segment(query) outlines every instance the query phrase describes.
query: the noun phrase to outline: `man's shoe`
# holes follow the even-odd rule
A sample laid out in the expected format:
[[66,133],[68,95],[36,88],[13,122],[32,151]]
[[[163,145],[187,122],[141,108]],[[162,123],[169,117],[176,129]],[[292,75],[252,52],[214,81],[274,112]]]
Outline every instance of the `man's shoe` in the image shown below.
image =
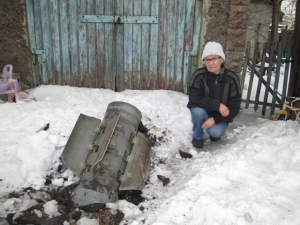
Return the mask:
[[203,139],[199,140],[193,138],[192,143],[194,147],[198,148],[202,148],[204,144],[204,143]]
[[217,138],[210,136],[210,140],[214,142],[221,140],[219,139],[221,138]]

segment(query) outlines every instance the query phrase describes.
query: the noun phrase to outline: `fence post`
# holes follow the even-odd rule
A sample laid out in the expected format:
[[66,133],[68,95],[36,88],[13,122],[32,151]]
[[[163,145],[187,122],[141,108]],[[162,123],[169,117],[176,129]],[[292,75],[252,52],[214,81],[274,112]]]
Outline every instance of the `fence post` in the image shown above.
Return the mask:
[[287,94],[288,77],[289,75],[290,66],[291,62],[290,61],[292,48],[292,44],[290,41],[287,45],[286,53],[285,66],[284,76],[283,83],[282,97],[281,106],[283,105]]
[[[275,50],[274,43],[271,43],[270,51],[269,68],[268,66],[267,82],[265,92],[263,105],[262,110],[262,116],[264,116],[266,111],[266,106],[267,104],[269,91],[270,87],[270,83],[272,75],[272,70],[274,58],[274,52]],[[274,93],[273,94],[274,96]]]
[[257,89],[255,101],[254,108],[255,111],[257,111],[261,88],[263,76],[265,71],[265,62],[267,50],[267,45],[268,44],[264,43],[262,56],[261,60],[261,64],[259,78]]
[[245,108],[246,110],[249,106],[249,103],[250,101],[252,88],[254,76],[254,72],[257,59],[258,56],[259,42],[256,42],[255,45],[254,55],[251,69],[250,78],[248,89],[246,101]]
[[243,66],[242,76],[241,83],[241,90],[243,90],[244,89],[245,77],[247,70],[249,57],[250,49],[250,42],[247,43],[247,44],[245,56]]
[[[278,49],[276,61],[276,70],[275,77],[274,88],[274,92],[272,100],[272,104],[271,108],[270,117],[274,114],[275,108],[276,98],[277,94],[276,90],[278,89],[279,78],[280,74],[281,61],[282,55],[282,51],[283,43],[281,42],[279,42],[278,47]],[[279,103],[281,103],[280,101]]]

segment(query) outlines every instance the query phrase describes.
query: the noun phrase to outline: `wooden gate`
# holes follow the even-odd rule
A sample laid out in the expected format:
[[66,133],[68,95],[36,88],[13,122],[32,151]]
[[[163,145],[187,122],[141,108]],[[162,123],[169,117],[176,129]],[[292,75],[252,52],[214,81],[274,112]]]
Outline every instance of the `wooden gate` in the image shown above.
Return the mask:
[[[287,36],[282,33],[280,42],[276,44],[268,42],[264,43],[255,42],[254,55],[252,60],[249,59],[250,46],[248,44],[246,51],[242,75],[242,84],[247,86],[247,92],[242,101],[245,102],[245,108],[247,109],[252,103],[256,112],[261,105],[261,110],[262,116],[266,116],[267,106],[270,111],[270,118],[274,118],[275,109],[283,107],[284,101],[288,99],[287,92],[290,71],[292,46],[292,33]],[[259,53],[259,48],[262,47],[262,54]],[[257,82],[253,82],[255,78]],[[286,35],[289,32],[285,31]]]
[[127,89],[166,89],[187,92],[188,81],[195,62],[198,56],[198,48],[200,37],[201,12],[202,2],[198,0],[26,0],[29,35],[32,54],[33,77],[35,86],[42,84],[49,84],[68,85],[82,87],[105,88],[120,91]]

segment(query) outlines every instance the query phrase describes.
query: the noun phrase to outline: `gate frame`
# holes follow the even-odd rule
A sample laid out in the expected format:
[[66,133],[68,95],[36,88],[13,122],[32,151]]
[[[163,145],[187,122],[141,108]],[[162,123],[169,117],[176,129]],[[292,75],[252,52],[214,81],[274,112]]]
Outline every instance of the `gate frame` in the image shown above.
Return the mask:
[[[245,84],[245,77],[248,69],[250,69],[250,79],[249,81],[246,99],[242,99],[242,102],[245,102],[245,109],[249,108],[250,103],[254,105],[254,111],[258,111],[258,105],[262,105],[262,117],[265,117],[266,111],[266,107],[269,106],[270,108],[270,118],[274,118],[275,108],[281,109],[285,101],[289,97],[287,96],[288,82],[290,70],[292,50],[292,40],[286,38],[285,33],[282,33],[283,40],[277,43],[265,42],[266,43],[255,42],[255,48],[253,60],[249,59],[250,44],[247,45],[242,73],[242,78],[241,82],[243,88]],[[252,90],[254,76],[258,77],[258,82],[256,90],[255,100],[250,99]],[[282,63],[285,63],[282,87],[282,93],[279,93],[278,88],[279,90],[280,71]],[[262,85],[265,85],[265,90],[264,97],[263,101],[259,101],[260,94]],[[259,60],[259,46],[263,43],[263,48],[261,56]],[[275,79],[273,88],[271,85],[271,77],[275,74]],[[272,101],[268,103],[268,96],[270,93],[272,96]],[[260,66],[256,66],[258,61],[260,61]],[[266,77],[267,76],[265,81],[264,77],[267,71]],[[286,28],[283,32],[287,32]],[[269,65],[265,65],[268,61]],[[258,71],[257,67],[260,69]]]
[[[136,79],[126,86],[123,83],[124,81],[117,82],[116,74],[119,74],[118,69],[110,74],[93,64],[95,70],[92,73],[89,68],[90,64],[85,58],[91,57],[95,57],[87,51],[81,54],[81,47],[74,46],[74,43],[84,47],[89,47],[90,42],[86,39],[97,36],[94,29],[91,34],[85,33],[91,25],[91,23],[110,23],[114,24],[125,23],[157,23],[160,17],[167,17],[171,16],[172,8],[166,10],[157,6],[161,6],[159,0],[155,1],[153,8],[158,11],[151,16],[138,16],[134,13],[130,16],[121,16],[116,12],[110,15],[105,12],[102,14],[97,11],[90,10],[91,6],[87,5],[79,11],[79,3],[71,6],[67,5],[69,1],[63,1],[59,4],[55,1],[51,2],[47,0],[41,1],[36,7],[35,0],[25,0],[26,6],[30,47],[32,55],[31,60],[32,72],[34,87],[44,84],[63,85],[68,85],[80,87],[91,87],[106,88],[117,91],[121,91],[129,88],[134,89],[151,90],[164,89],[178,91],[185,93],[188,92],[189,81],[193,71],[195,71],[198,63],[203,9],[203,1],[195,0],[186,1],[187,6],[181,7],[181,2],[172,4],[173,8],[180,9],[174,16],[183,18],[182,29],[178,30],[174,24],[180,42],[179,47],[181,51],[176,53],[175,48],[169,49],[174,43],[164,41],[156,43],[158,49],[167,43],[165,54],[162,58],[163,63],[161,71],[154,63],[149,61],[155,70],[155,77],[149,74],[149,85],[145,86],[145,76],[133,76]],[[162,28],[158,27],[159,33],[164,32],[166,38],[171,33],[166,26],[170,23],[162,19]],[[175,50],[175,55],[170,61],[172,63],[172,59],[178,60],[171,65],[168,60],[172,55]],[[74,19],[69,10],[77,10],[78,12]],[[68,31],[72,37],[77,32],[75,39],[70,37],[68,41],[68,35],[61,35],[61,33],[66,34]],[[118,63],[115,62],[109,65],[114,69]],[[63,60],[68,58],[70,62],[65,65]],[[187,23],[190,27],[187,35],[186,29]],[[111,58],[107,58],[106,61],[116,61]],[[56,35],[48,36],[49,31]],[[147,45],[151,44],[149,52],[151,50],[152,43],[148,41]],[[143,71],[141,67],[138,73],[142,74]],[[133,56],[125,61],[133,60]],[[121,80],[125,80],[124,76],[120,76]],[[132,72],[136,68],[130,68]],[[180,53],[180,58],[177,57],[178,53]],[[76,65],[70,64],[75,61]],[[108,78],[111,83],[107,84]],[[160,15],[162,10],[164,15]],[[51,16],[47,20],[45,17]],[[60,45],[65,47],[60,49]],[[148,67],[148,72],[152,69]],[[97,78],[94,74],[96,70]],[[156,60],[157,63],[162,60]],[[73,30],[76,26],[77,30]],[[96,59],[96,64],[99,63]],[[60,24],[59,21],[64,23]]]

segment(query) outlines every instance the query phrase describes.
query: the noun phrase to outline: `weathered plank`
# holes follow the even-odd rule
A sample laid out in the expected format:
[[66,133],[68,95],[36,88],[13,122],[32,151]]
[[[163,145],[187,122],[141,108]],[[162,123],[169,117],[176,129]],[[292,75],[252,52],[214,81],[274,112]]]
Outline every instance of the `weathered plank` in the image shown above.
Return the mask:
[[50,30],[51,30],[50,24],[49,13],[49,5],[47,0],[42,0],[40,1],[41,15],[42,31],[43,45],[43,49],[45,52],[44,59],[44,65],[43,80],[43,84],[48,84],[49,80],[53,80],[52,63],[52,57],[47,56],[49,55],[52,56],[51,51],[51,38],[50,34],[51,34]]
[[246,74],[247,73],[248,65],[250,50],[250,42],[248,42],[247,45],[246,49],[245,56],[243,64],[243,69],[241,79],[241,89],[244,90],[244,86]]
[[[262,85],[263,83],[266,88],[268,86],[268,90],[268,92],[272,95],[274,95],[274,92],[276,95],[276,91],[275,93],[274,91],[267,83],[267,81],[262,78]],[[255,69],[254,70],[254,74],[258,77],[260,76],[260,72]],[[249,60],[248,63],[248,67],[250,67],[251,69],[252,65],[252,64]],[[280,99],[277,95],[276,97],[278,102],[280,101]],[[249,100],[250,104],[252,102],[256,102],[253,100]],[[246,102],[246,99],[243,101]],[[271,103],[270,104],[271,106]]]
[[267,81],[264,97],[264,103],[262,109],[262,116],[265,116],[267,101],[268,103],[268,95],[271,88],[270,87],[271,80],[272,74],[272,68],[274,60],[274,54],[275,48],[274,43],[271,43],[269,57],[270,55],[269,61],[269,65],[267,77]]
[[185,19],[186,1],[177,1],[177,8],[176,19],[172,22],[176,23],[176,38],[177,36],[175,43],[176,48],[175,53],[176,51],[175,64],[175,73],[174,80],[175,82],[172,90],[181,91],[183,90],[183,76],[182,78],[183,72],[183,68],[184,48],[184,37],[185,33],[184,31],[185,23]]
[[[35,37],[34,18],[34,6],[33,8],[34,3],[33,0],[26,0],[27,17],[28,27],[28,31],[30,35],[29,36],[29,40],[31,49],[35,49],[36,48]],[[33,77],[33,83],[35,88],[38,84],[37,77],[37,72],[35,68],[36,68],[34,64],[35,60],[35,56],[32,54],[31,53],[32,57]]]
[[[96,24],[92,23],[88,23],[87,26],[87,36],[88,64],[89,85],[89,87],[96,88],[97,86],[97,78],[96,57],[96,50],[95,45],[96,45],[95,41],[96,37]],[[95,6],[94,1],[88,1],[86,5],[86,14],[95,14]]]
[[62,82],[63,85],[71,85],[71,70],[69,61],[70,57],[69,52],[69,36],[67,35],[69,30],[69,25],[68,16],[69,18],[68,11],[68,1],[66,0],[61,0],[59,3],[60,20],[61,38],[61,62],[62,68],[61,72]]
[[[158,64],[157,66],[158,58],[158,35],[160,20],[158,24],[152,24],[150,30],[150,40],[149,62],[149,70],[150,84],[149,89],[150,89],[154,90],[158,88],[158,73],[157,75],[158,69]],[[154,16],[158,17],[159,13],[159,0],[152,0],[151,3],[151,15]]]
[[50,80],[49,83],[56,84],[62,84],[61,69],[62,66],[60,57],[61,53],[60,42],[61,41],[59,31],[59,25],[58,2],[56,1],[51,1],[49,2],[50,6],[50,16],[51,26],[52,48],[53,56],[52,54],[53,59],[52,63],[53,76],[53,80]]
[[[83,23],[79,23],[78,36],[79,56],[79,67],[80,75],[79,86],[84,87],[88,87],[89,85],[88,63],[88,53],[87,48],[88,50],[87,37],[87,25]],[[86,12],[87,0],[78,0],[78,11],[79,17],[82,17]]]
[[[116,47],[115,60],[116,80],[116,91],[124,90],[124,41],[124,25],[122,24],[116,24],[115,27],[115,37]],[[120,16],[122,16],[124,13],[123,0],[115,0],[115,15]]]
[[193,52],[193,42],[194,22],[194,14],[196,5],[195,1],[187,1],[186,4],[185,18],[184,41],[184,65],[183,71],[184,69],[183,78],[183,87],[184,93],[188,93],[189,82],[191,74],[195,71],[191,69],[192,62],[191,58],[192,59],[193,55],[198,55],[196,56],[200,57],[198,54],[198,50],[197,48],[197,52]]
[[[275,93],[272,97],[272,103],[270,115],[271,117],[274,114],[275,108],[276,99],[278,87],[278,85],[280,77],[280,70],[281,66],[282,52],[283,44],[281,41],[278,45],[278,49],[276,61],[276,69],[275,76],[274,89]],[[281,101],[278,102],[281,103]]]
[[79,25],[78,23],[79,19],[78,10],[78,5],[74,3],[74,1],[73,0],[69,0],[69,9],[68,7],[69,15],[69,36],[70,44],[69,48],[70,54],[70,60],[71,76],[70,85],[77,86],[81,85],[80,84],[80,80],[79,59],[80,58],[79,54],[79,50],[78,29]]
[[176,47],[175,42],[175,38],[177,35],[177,30],[175,25],[176,17],[176,6],[177,1],[169,0],[168,2],[167,15],[168,19],[167,20],[167,43],[166,48],[167,48],[166,69],[166,74],[165,72],[166,80],[165,78],[166,84],[164,88],[165,89],[173,90],[175,85],[175,49]]
[[[200,28],[200,23],[195,23],[194,17],[199,5],[199,1],[193,0],[109,0],[62,0],[58,1],[42,0],[26,0],[28,15],[30,35],[30,46],[38,56],[34,56],[32,60],[35,64],[33,68],[34,81],[36,85],[43,83],[89,87],[107,88],[119,91],[127,89],[167,89],[181,91],[183,83],[182,74],[183,74],[184,52],[193,50],[199,43],[193,44],[194,27]],[[189,55],[188,60],[194,65],[197,60],[197,49],[194,53]],[[119,23],[112,22],[110,18],[120,18]]]
[[[124,89],[132,89],[133,87],[133,65],[132,67],[133,56],[132,51],[133,53],[133,25],[131,24],[124,24],[124,76],[123,80],[124,84]],[[124,0],[124,15],[133,15],[133,0]]]
[[166,49],[168,38],[167,28],[168,12],[167,10],[169,6],[168,5],[169,1],[167,0],[161,0],[159,10],[160,10],[159,15],[159,33],[158,46],[159,51],[158,60],[158,88],[161,89],[165,89],[166,83],[166,75],[167,49]]
[[[41,11],[40,2],[35,1],[34,4],[34,13],[39,16],[34,18],[34,23],[36,35],[36,49],[33,50],[41,50],[43,49],[42,30],[41,24],[39,18],[41,15]],[[37,80],[38,84],[43,84],[43,74],[42,63],[42,59],[41,55],[37,54],[35,54],[35,63],[36,69],[38,72]]]
[[195,1],[191,1],[191,0],[186,2],[185,22],[185,25],[186,27],[184,31],[185,36],[184,45],[184,50],[187,51],[192,51],[193,49],[193,41],[194,21],[194,17],[195,5],[196,5]]
[[[198,52],[199,50],[200,41],[201,25],[201,11],[203,6],[202,3],[204,2],[200,1],[195,1],[193,6],[194,10],[193,17],[192,15],[193,20],[192,31],[193,34],[192,49],[191,71],[195,71],[197,69],[198,61],[198,57],[201,57]],[[191,74],[190,72],[188,80],[189,79],[190,79]]]
[[258,107],[258,105],[260,94],[262,83],[263,78],[265,69],[265,65],[266,55],[268,47],[266,44],[264,44],[263,49],[261,61],[261,63],[259,77],[257,89],[256,94],[254,107],[254,111],[257,111]]
[[[115,69],[115,45],[114,41],[115,29],[115,25],[113,24],[108,23],[106,24],[105,25],[105,56],[106,54],[105,62],[106,66],[105,67],[105,87],[111,89],[111,90],[115,90],[115,78],[116,74]],[[105,8],[105,14],[108,15],[114,15],[114,1],[106,1],[104,6]]]
[[[141,49],[142,45],[141,40],[142,31],[141,26],[140,24],[133,24],[133,48],[132,55],[133,83],[132,88],[135,89],[141,89],[141,63]],[[133,3],[133,15],[136,16],[140,16],[141,14],[141,0],[134,0]]]
[[[96,45],[95,47],[96,51],[96,55],[97,75],[97,87],[100,88],[105,88],[105,80],[104,82],[106,68],[105,59],[105,24],[103,23],[97,23],[96,26]],[[106,0],[97,0],[95,8],[96,8],[96,12],[95,13],[99,15],[103,15],[104,13],[104,1]]]
[[[149,67],[149,56],[150,48],[149,50],[150,42],[150,30],[151,24],[142,24],[141,26],[142,30],[142,34],[141,41],[142,39],[141,52],[142,52],[141,59],[141,85],[141,89],[146,89],[146,90],[150,88],[150,84]],[[143,0],[142,3],[142,15],[152,16],[151,15],[151,9],[150,11],[151,2],[148,0]]]
[[258,55],[259,45],[261,43],[257,42],[256,42],[255,46],[254,55],[253,59],[252,66],[250,74],[250,78],[249,82],[247,95],[245,107],[247,109],[249,106],[249,101],[251,97],[252,88],[253,84],[254,74],[255,66],[257,59]]
[[287,45],[286,51],[285,66],[283,82],[282,95],[282,100],[281,105],[283,105],[287,95],[288,78],[289,77],[290,67],[290,63],[292,48],[292,42],[289,42]]

